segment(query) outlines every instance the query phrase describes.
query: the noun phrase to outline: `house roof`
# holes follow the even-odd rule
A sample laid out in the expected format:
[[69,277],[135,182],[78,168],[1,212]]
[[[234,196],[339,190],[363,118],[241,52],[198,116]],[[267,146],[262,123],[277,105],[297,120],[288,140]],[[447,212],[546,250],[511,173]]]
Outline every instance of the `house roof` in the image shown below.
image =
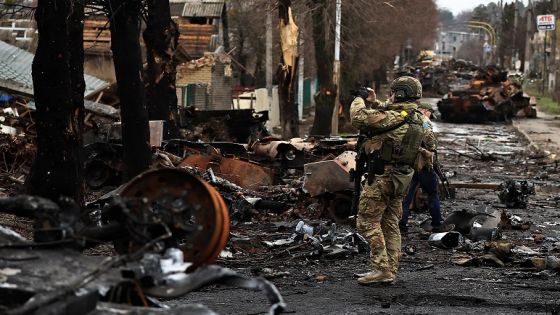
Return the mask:
[[188,0],[185,4],[182,16],[187,17],[209,17],[216,18],[221,17],[225,7],[225,0]]
[[[15,46],[9,44],[3,41],[0,41],[0,88],[6,88],[27,94],[33,94],[33,84],[31,72],[34,55],[33,54]],[[84,75],[85,82],[86,86],[84,96],[86,97],[96,91],[109,85],[109,83],[105,81],[89,75]]]
[[93,16],[106,16],[105,9],[106,8],[102,5],[94,5],[90,4],[84,7],[84,14],[86,17]]
[[5,20],[9,19],[16,20],[33,20],[34,9],[34,5],[32,0],[18,0],[12,1],[7,5],[8,1],[2,1],[2,4],[0,4],[0,11],[2,15],[2,19]]
[[171,16],[181,16],[185,6],[185,4],[184,0],[176,1],[172,1],[174,0],[170,1],[170,10]]
[[217,18],[221,17],[225,9],[225,0],[170,0],[171,16],[194,17],[202,17]]

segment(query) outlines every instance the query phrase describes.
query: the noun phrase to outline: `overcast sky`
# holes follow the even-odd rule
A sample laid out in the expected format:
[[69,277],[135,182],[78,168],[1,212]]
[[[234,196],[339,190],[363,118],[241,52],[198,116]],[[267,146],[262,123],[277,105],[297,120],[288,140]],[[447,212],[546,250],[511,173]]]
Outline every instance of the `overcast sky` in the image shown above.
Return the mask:
[[[442,8],[446,8],[453,12],[454,16],[463,11],[470,10],[481,4],[487,4],[491,2],[498,2],[498,0],[493,1],[491,0],[436,0],[438,7]],[[513,0],[508,1],[507,0],[503,3],[514,2]]]

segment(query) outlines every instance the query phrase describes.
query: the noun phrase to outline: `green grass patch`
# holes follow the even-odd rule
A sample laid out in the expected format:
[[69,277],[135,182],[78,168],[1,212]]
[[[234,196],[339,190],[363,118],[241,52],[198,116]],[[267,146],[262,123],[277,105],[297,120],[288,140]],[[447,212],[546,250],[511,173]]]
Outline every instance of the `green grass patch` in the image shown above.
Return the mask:
[[553,114],[560,114],[560,104],[557,102],[553,101],[551,97],[549,96],[540,96],[536,95],[537,101],[537,107],[541,110],[548,113]]
[[543,94],[539,94],[539,88],[534,85],[528,84],[524,86],[524,90],[528,95],[533,96],[537,99],[537,106],[539,110],[552,114],[560,114],[560,103],[553,101],[551,96],[547,91]]

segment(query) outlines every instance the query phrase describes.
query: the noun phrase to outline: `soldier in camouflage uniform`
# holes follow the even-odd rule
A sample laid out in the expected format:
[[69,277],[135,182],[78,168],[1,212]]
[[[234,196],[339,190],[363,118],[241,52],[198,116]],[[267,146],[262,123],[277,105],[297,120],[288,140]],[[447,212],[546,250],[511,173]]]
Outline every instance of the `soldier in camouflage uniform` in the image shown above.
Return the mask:
[[363,100],[372,96],[365,93],[355,98],[350,109],[352,125],[368,138],[360,149],[368,156],[368,183],[363,187],[358,206],[357,227],[359,232],[368,240],[371,250],[371,262],[373,271],[358,279],[359,284],[382,283],[393,283],[397,272],[401,246],[401,238],[398,224],[402,214],[402,201],[408,190],[409,184],[414,172],[413,167],[417,160],[423,136],[421,115],[417,110],[416,101],[422,96],[422,88],[420,82],[413,77],[406,76],[395,79],[391,84],[390,102],[385,109],[367,109]]
[[441,232],[448,231],[455,226],[449,225],[442,225],[442,220],[438,190],[438,178],[433,168],[433,154],[437,149],[437,140],[433,132],[432,124],[430,120],[433,110],[432,105],[423,103],[419,105],[419,110],[423,115],[423,124],[422,126],[424,133],[422,148],[422,153],[419,157],[417,168],[419,171],[415,172],[410,185],[408,193],[403,203],[403,215],[399,224],[401,232],[408,233],[408,219],[410,211],[409,209],[415,194],[418,184],[424,192],[428,194],[428,207],[432,219],[431,226],[431,232]]

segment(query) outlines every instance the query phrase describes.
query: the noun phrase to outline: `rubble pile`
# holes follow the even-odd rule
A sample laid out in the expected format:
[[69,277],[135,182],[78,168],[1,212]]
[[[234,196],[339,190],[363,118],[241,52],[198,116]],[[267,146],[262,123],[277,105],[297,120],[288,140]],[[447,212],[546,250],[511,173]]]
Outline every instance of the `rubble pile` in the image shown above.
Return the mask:
[[24,101],[12,101],[1,107],[0,119],[1,133],[13,136],[22,136],[26,134],[31,135],[35,135],[34,122],[32,116],[32,108],[28,107]]
[[[528,231],[532,226],[531,222],[524,221],[518,216],[509,214],[506,210],[497,210],[489,214],[462,210],[451,213],[445,220],[445,224],[452,224],[455,228],[449,232],[431,234],[428,239],[428,245],[445,250],[453,250],[450,260],[455,264],[461,266],[476,266],[532,268],[536,270],[549,270],[560,271],[558,263],[560,255],[560,239],[553,237],[545,237],[538,229],[533,231],[533,236],[524,241],[508,239],[507,235],[515,231]],[[427,221],[421,224],[426,230],[429,225]]]
[[521,181],[507,180],[502,186],[502,190],[500,191],[499,196],[500,201],[504,204],[509,208],[526,208],[528,204],[528,199],[529,195],[535,195],[535,190],[534,186],[531,182],[525,181]]
[[33,139],[28,137],[7,135],[8,134],[0,134],[0,151],[2,158],[0,165],[0,180],[2,184],[2,194],[11,195],[17,191],[17,187],[13,187],[14,185],[18,186],[23,184],[26,176],[36,153],[34,144],[32,143]]
[[204,123],[196,124],[192,127],[188,129],[182,129],[182,138],[183,138],[189,141],[194,141],[211,142],[216,140],[227,141],[232,141],[233,139],[229,133],[227,128],[223,128],[224,124],[226,123],[226,119],[222,118],[213,118],[209,121]]
[[[260,223],[258,227],[250,223],[239,224],[232,228],[232,236],[228,244],[220,256],[219,260],[229,265],[236,265],[250,259],[256,263],[261,261],[265,262],[271,259],[278,259],[294,261],[299,261],[302,265],[315,260],[344,259],[369,252],[369,247],[365,239],[348,226],[338,226],[334,223],[329,224],[325,221],[317,220],[284,220],[275,222],[271,220]],[[265,277],[270,278],[281,276],[286,276],[286,274],[266,274]]]
[[181,138],[190,141],[215,142],[220,142],[251,143],[270,135],[264,124],[268,119],[268,111],[256,112],[252,109],[222,110],[202,110],[189,107],[183,112],[180,127]]
[[[34,219],[35,224],[33,241],[27,240],[7,228],[0,229],[0,257],[3,263],[0,273],[1,292],[0,309],[1,313],[26,314],[36,313],[69,314],[87,314],[102,310],[104,314],[119,314],[125,312],[155,312],[165,314],[189,313],[216,314],[208,308],[197,304],[187,304],[171,310],[155,298],[176,298],[212,284],[223,284],[265,293],[270,304],[269,314],[280,314],[286,306],[282,296],[274,285],[266,280],[248,277],[229,269],[213,265],[200,265],[210,263],[223,247],[223,243],[214,245],[214,241],[224,242],[228,235],[228,229],[213,229],[223,232],[220,238],[206,239],[210,211],[194,214],[193,209],[200,205],[209,210],[208,204],[217,200],[216,195],[200,200],[186,197],[183,193],[186,184],[192,188],[191,192],[203,195],[213,192],[204,183],[182,171],[174,170],[148,171],[131,182],[121,191],[122,197],[115,197],[103,211],[104,223],[93,226],[83,227],[80,218],[80,209],[70,201],[58,205],[50,200],[24,195],[0,199],[0,211]],[[117,245],[123,242],[129,244],[120,255],[108,257],[97,257],[85,256],[74,250],[91,246],[96,243],[112,241]],[[156,191],[144,191],[155,178],[164,189]],[[146,192],[140,205],[130,194],[137,196],[139,191]],[[227,221],[227,213],[223,219]]]
[[0,106],[0,151],[1,155],[0,172],[0,181],[2,185],[2,194],[11,195],[18,191],[24,181],[35,155],[34,136],[35,136],[34,123],[32,116],[32,109],[28,108],[22,101],[13,101]]

